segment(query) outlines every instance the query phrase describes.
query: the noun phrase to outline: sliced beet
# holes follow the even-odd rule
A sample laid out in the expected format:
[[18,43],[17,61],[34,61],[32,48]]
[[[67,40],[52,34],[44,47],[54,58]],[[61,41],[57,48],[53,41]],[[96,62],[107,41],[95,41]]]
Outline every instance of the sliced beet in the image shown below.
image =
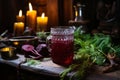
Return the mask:
[[25,45],[24,46],[23,44],[22,49],[28,52],[33,50],[34,48],[34,46],[27,44]]
[[[34,46],[27,44],[25,45],[23,45],[22,48],[25,52],[30,52],[34,55],[31,56],[35,55],[35,57],[33,58],[39,59],[37,58],[42,58],[42,55],[37,52],[34,48]],[[29,56],[32,55],[28,53],[27,55]]]

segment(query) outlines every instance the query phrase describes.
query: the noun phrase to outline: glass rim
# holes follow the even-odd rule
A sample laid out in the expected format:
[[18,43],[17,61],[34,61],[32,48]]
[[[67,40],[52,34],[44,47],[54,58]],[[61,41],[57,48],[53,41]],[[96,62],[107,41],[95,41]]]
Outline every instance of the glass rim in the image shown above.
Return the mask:
[[72,26],[58,26],[54,27],[51,27],[50,30],[69,30],[73,29]]

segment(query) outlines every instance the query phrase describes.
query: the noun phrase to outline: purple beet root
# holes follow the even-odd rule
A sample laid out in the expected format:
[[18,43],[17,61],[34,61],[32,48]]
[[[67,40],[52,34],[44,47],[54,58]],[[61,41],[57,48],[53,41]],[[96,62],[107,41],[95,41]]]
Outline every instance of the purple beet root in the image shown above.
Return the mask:
[[46,44],[39,44],[36,48],[36,49],[41,55],[45,57],[49,57],[50,52],[49,52]]
[[26,44],[28,45],[23,45],[22,48],[24,50],[27,52],[31,51],[35,48],[31,45]]
[[25,45],[24,46],[23,44],[22,49],[27,53],[25,54],[31,58],[33,58],[30,56],[34,56],[34,59],[37,59],[42,58],[42,55],[37,52],[34,48],[34,46],[27,44]]

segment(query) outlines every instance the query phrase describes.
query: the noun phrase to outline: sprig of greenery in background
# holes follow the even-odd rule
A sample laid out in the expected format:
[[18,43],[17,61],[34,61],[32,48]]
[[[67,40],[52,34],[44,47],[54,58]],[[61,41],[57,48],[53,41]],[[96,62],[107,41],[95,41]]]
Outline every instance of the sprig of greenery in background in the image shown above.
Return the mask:
[[112,54],[114,54],[120,57],[120,46],[117,45],[117,46],[113,44],[110,36],[108,35],[107,35],[100,33],[92,34],[94,35],[89,34],[85,34],[81,33],[81,29],[79,28],[77,28],[74,33],[74,50],[75,56],[74,58],[75,62],[77,61],[77,63],[75,63],[69,66],[67,69],[60,74],[61,78],[61,80],[64,80],[64,78],[67,74],[68,73],[71,71],[77,70],[76,71],[75,75],[72,76],[76,78],[76,80],[83,80],[84,77],[87,72],[85,71],[88,69],[93,65],[91,64],[104,65],[107,59],[108,59],[107,55],[111,53]]

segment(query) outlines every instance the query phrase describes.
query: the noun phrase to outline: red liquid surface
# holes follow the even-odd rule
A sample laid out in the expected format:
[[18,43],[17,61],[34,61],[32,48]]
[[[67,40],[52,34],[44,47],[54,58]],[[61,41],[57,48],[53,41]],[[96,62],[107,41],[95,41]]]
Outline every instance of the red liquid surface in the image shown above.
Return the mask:
[[66,66],[70,65],[72,63],[74,54],[73,51],[73,40],[66,40],[52,39],[51,47],[52,51],[51,49],[51,55],[53,62],[61,65]]

